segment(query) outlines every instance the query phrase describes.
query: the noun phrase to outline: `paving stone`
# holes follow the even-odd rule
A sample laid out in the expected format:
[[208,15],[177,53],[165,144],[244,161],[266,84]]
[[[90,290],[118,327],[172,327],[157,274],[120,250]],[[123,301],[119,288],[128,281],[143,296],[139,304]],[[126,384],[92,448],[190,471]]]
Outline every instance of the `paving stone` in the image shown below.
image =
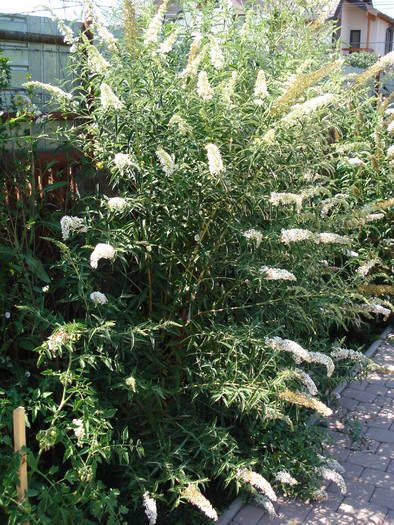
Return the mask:
[[391,377],[385,378],[385,383],[386,387],[390,388],[390,389],[394,388],[394,378]]
[[367,403],[359,403],[355,409],[351,410],[350,417],[355,420],[360,422],[367,421],[372,419],[376,416],[383,410],[383,406]]
[[363,472],[364,468],[363,466],[351,463],[347,461],[341,464],[345,470],[345,473],[341,475],[343,475],[344,479],[356,480],[361,474]]
[[370,420],[367,423],[368,426],[378,427],[386,429],[389,429],[393,422],[393,418],[392,418],[390,413],[387,409],[383,409],[379,411],[379,413]]
[[350,453],[348,448],[347,447],[343,447],[339,448],[339,446],[335,446],[337,447],[324,447],[327,454],[335,459],[340,463],[342,464],[347,461]]
[[373,404],[378,406],[382,408],[392,408],[393,401],[391,397],[386,395],[384,396],[377,395],[374,400]]
[[242,508],[236,516],[234,517],[233,522],[239,525],[256,525],[259,520],[262,516],[265,511],[261,508],[257,507],[253,505],[248,505]]
[[390,510],[394,510],[394,488],[389,489],[385,488],[377,487],[371,499],[371,502],[388,508]]
[[[360,522],[366,525],[372,524],[377,525],[383,525],[385,522],[385,516],[388,511],[388,509],[379,505],[368,503],[359,502],[353,498],[346,498],[339,508],[339,513],[344,513],[352,516]],[[333,524],[336,522],[332,522]]]
[[377,487],[390,488],[394,486],[394,468],[392,472],[389,471],[385,472],[376,469],[366,468],[360,477],[360,482],[371,484]]
[[386,430],[378,428],[370,427],[367,432],[367,436],[371,438],[381,442],[394,444],[394,432],[389,430]]
[[385,386],[383,381],[379,382],[381,383],[374,384],[370,384],[366,387],[365,392],[366,393],[371,394],[376,396],[378,395],[382,396],[386,396],[389,389]]
[[387,525],[389,524],[392,525],[394,524],[394,511],[389,511],[389,512],[386,516],[385,520]]
[[[365,483],[360,480],[353,481],[346,481],[347,490],[346,497],[361,501],[368,502],[373,494],[375,489],[375,485],[370,483]],[[341,494],[338,486],[332,483],[328,488],[328,492],[332,492],[334,494]]]
[[353,517],[345,514],[340,514],[333,511],[329,511],[325,510],[321,511],[317,510],[316,511],[312,511],[304,525],[341,525],[354,524],[355,522]]
[[391,445],[386,443],[382,443],[378,449],[376,453],[378,455],[381,457],[385,458],[394,459],[394,447]]
[[[258,521],[257,525],[302,525],[310,522],[306,521],[307,517],[299,517],[293,516],[289,518],[280,516],[273,519],[269,517],[267,513],[265,513],[262,518]],[[238,525],[235,523],[234,521],[234,525]]]
[[372,403],[374,400],[377,394],[369,393],[365,390],[366,391],[362,391],[351,388],[346,388],[346,390],[344,391],[342,399],[347,398],[355,399],[355,400],[366,403]]
[[285,524],[294,525],[300,525],[309,522],[305,520],[311,511],[311,506],[303,503],[295,502],[288,502],[280,507],[278,512],[279,518],[271,519],[266,512],[257,524],[258,525],[272,525],[270,524],[279,525]]
[[354,380],[349,383],[349,388],[354,388],[352,389],[360,390],[364,391],[366,388],[370,383],[369,377],[368,380]]
[[337,511],[340,505],[346,497],[338,492],[334,492],[335,488],[330,490],[331,486],[335,487],[332,482],[327,489],[328,495],[328,500],[318,503],[314,503],[312,506],[312,510],[320,510],[333,511]]
[[358,403],[358,402],[356,399],[344,396],[341,399],[341,406],[344,410],[345,409],[352,411],[357,407]]
[[387,396],[391,398],[393,398],[394,396],[394,388],[391,387],[387,389],[387,391],[386,396]]
[[384,457],[379,456],[370,452],[364,451],[357,451],[349,453],[348,462],[353,463],[367,467],[377,469],[384,471],[389,463],[389,459]]

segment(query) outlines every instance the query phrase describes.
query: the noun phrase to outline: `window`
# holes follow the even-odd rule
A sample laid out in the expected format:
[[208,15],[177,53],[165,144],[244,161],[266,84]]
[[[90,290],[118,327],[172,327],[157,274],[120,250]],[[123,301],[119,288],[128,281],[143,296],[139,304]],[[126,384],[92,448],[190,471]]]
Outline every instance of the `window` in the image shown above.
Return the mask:
[[360,49],[361,45],[361,30],[351,30],[350,33],[350,48],[353,48]]
[[385,55],[393,50],[393,36],[394,30],[392,27],[388,27],[386,31],[385,50]]

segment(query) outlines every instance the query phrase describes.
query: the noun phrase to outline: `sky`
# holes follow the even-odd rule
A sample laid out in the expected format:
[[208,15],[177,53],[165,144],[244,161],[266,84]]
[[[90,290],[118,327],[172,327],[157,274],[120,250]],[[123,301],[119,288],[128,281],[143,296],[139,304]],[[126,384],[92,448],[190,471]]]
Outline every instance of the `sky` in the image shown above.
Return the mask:
[[[43,9],[42,4],[49,5],[61,18],[80,20],[82,11],[82,0],[26,0],[0,0],[0,12],[13,13],[20,13],[27,14],[29,13],[40,16],[46,16],[49,14]],[[394,0],[374,0],[373,5],[382,12],[391,16],[394,18]],[[103,7],[104,9],[109,8],[119,3],[115,0],[96,0],[96,3]]]

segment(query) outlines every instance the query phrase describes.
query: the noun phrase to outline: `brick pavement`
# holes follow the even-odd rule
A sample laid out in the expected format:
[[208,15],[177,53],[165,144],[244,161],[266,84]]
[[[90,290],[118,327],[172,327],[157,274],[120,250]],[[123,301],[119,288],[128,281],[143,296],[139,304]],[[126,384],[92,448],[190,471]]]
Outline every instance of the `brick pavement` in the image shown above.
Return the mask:
[[[327,454],[337,459],[345,469],[344,476],[348,491],[343,497],[336,486],[331,483],[326,487],[329,497],[327,501],[311,505],[279,498],[276,507],[279,517],[271,520],[263,509],[251,504],[241,508],[229,525],[302,525],[336,525],[349,524],[394,525],[394,410],[393,406],[394,388],[394,334],[392,333],[380,346],[373,357],[374,361],[388,368],[391,373],[383,375],[372,373],[365,380],[351,382],[341,395],[340,407],[328,421],[328,426],[331,437],[330,442],[327,446]],[[357,435],[358,439],[351,441]]]

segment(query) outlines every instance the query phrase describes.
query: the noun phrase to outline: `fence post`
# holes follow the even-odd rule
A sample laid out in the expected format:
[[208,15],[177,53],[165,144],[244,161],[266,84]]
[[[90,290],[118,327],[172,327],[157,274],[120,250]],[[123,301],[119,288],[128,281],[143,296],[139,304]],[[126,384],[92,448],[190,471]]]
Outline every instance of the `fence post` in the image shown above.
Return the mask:
[[13,411],[13,423],[14,445],[14,451],[22,455],[18,471],[18,475],[19,483],[17,487],[17,497],[20,502],[25,496],[25,492],[28,488],[27,473],[27,461],[25,452],[21,452],[21,449],[26,446],[25,412],[24,407],[20,406]]

